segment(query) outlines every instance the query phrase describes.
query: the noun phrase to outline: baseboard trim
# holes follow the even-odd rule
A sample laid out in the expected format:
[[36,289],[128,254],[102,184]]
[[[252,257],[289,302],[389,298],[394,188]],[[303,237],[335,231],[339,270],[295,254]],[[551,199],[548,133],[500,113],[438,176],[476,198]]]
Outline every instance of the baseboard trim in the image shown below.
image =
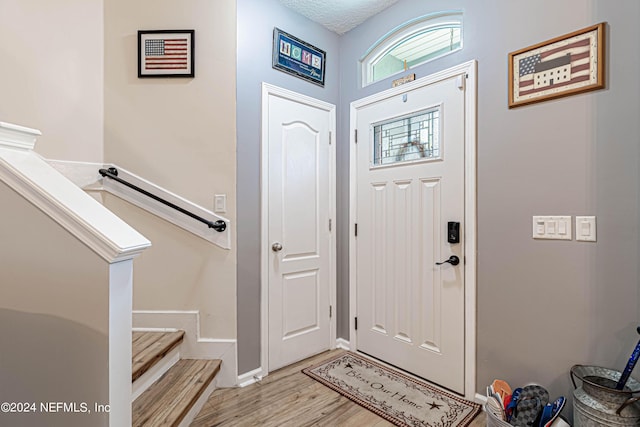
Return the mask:
[[132,330],[134,332],[175,332],[179,331],[178,329],[174,328],[160,328],[140,327],[133,327]]
[[487,402],[487,397],[479,393],[476,393],[475,396],[475,400],[478,404],[479,403],[484,406]]
[[239,387],[245,387],[252,384],[256,383],[262,380],[263,376],[262,368],[258,368],[256,369],[245,373],[238,376],[238,380],[237,382]]
[[342,349],[345,350],[351,350],[350,343],[350,342],[342,338],[338,338],[336,341],[336,348]]
[[181,359],[221,359],[222,363],[220,371],[216,377],[218,387],[224,388],[236,386],[238,381],[237,368],[237,343],[235,339],[216,339],[200,337],[200,321],[199,311],[157,311],[133,310],[133,330],[160,330],[165,331],[182,330],[186,332],[180,349]]

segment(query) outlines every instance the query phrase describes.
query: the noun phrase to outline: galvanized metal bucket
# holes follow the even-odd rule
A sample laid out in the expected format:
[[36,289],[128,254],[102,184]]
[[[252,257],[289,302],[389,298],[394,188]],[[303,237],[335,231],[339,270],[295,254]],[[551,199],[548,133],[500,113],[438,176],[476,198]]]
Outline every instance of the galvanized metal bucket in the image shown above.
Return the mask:
[[[640,426],[640,396],[633,396],[640,393],[640,383],[631,377],[623,390],[616,390],[616,385],[621,376],[622,372],[597,366],[575,365],[571,369],[571,378],[575,389],[573,393],[574,401],[574,427],[617,426]],[[576,383],[576,379],[580,380],[580,387]]]

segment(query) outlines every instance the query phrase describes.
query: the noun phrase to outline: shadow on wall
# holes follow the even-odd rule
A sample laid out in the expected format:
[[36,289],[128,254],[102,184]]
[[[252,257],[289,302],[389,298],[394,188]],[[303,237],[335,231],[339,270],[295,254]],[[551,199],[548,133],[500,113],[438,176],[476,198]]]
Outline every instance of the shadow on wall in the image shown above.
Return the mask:
[[[6,412],[5,404],[0,412],[0,425],[13,427],[42,425],[53,427],[108,426],[108,414],[95,412],[95,404],[108,405],[108,337],[94,330],[70,321],[48,315],[34,314],[4,309],[0,309],[0,336],[2,340],[0,346],[0,403],[13,401],[16,412]],[[22,408],[28,403],[28,412]]]

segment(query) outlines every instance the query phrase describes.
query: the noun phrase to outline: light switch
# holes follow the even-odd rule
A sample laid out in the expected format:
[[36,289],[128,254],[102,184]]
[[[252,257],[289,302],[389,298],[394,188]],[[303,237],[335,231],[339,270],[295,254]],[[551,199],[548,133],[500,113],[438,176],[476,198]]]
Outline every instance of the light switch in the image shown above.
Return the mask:
[[216,194],[214,197],[214,212],[219,213],[225,213],[226,211],[226,194]]
[[567,233],[567,225],[564,221],[560,221],[558,224],[558,234],[561,235],[566,235]]
[[556,226],[557,224],[555,220],[548,220],[546,223],[546,234],[551,235],[555,235],[556,233]]
[[596,216],[576,216],[576,241],[587,241],[596,242]]
[[581,231],[581,235],[585,236],[589,236],[591,233],[591,224],[588,222],[582,222],[580,225]]
[[540,239],[571,240],[572,238],[572,229],[571,216],[533,216],[533,239]]

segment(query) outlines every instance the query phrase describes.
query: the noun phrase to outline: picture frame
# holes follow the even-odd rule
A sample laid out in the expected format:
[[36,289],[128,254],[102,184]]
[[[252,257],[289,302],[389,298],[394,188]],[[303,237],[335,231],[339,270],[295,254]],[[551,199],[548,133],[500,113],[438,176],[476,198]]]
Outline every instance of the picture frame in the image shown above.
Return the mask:
[[324,88],[325,80],[326,52],[294,36],[283,31],[278,28],[274,28],[273,35],[273,50],[272,54],[273,60],[272,64],[273,68],[295,76],[320,86]]
[[511,108],[599,89],[603,88],[605,83],[605,24],[604,22],[512,52],[508,54],[508,103]]
[[193,78],[195,69],[194,47],[195,45],[194,30],[138,30],[138,78],[155,78],[178,77]]

